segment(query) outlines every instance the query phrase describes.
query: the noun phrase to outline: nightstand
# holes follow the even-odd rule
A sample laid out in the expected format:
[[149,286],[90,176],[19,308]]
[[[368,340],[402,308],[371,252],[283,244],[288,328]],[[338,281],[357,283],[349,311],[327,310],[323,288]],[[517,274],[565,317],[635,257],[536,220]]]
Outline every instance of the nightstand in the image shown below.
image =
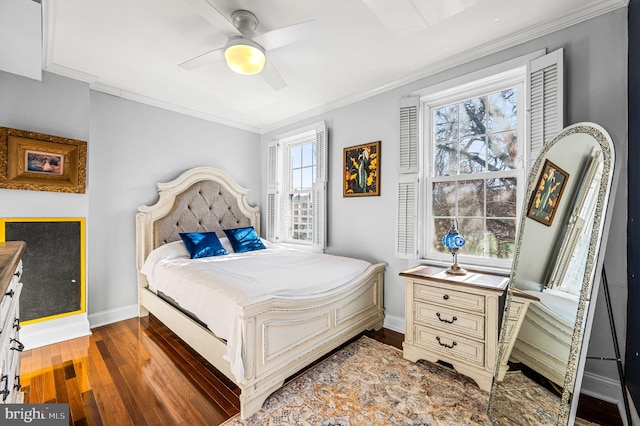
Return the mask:
[[422,359],[432,362],[442,361],[450,365],[458,372],[474,379],[482,390],[490,391],[497,359],[499,330],[500,300],[509,282],[509,277],[469,270],[466,275],[453,275],[446,273],[444,268],[428,266],[420,266],[400,273],[405,279],[406,328],[403,349],[404,358],[415,362]]

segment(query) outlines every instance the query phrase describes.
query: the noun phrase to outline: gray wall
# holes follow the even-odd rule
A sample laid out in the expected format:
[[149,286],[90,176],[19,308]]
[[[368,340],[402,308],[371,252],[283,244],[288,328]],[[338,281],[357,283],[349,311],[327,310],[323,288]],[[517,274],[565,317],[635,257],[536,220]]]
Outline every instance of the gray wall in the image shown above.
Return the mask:
[[91,92],[91,114],[89,168],[90,199],[89,214],[89,258],[92,264],[87,277],[90,283],[89,302],[90,312],[100,312],[138,302],[135,281],[135,213],[139,205],[157,202],[156,182],[169,182],[186,169],[198,166],[212,166],[228,172],[242,186],[250,189],[249,203],[258,204],[260,191],[259,157],[259,138],[257,134],[206,121],[96,92]]
[[157,202],[156,183],[172,180],[186,169],[198,166],[212,166],[226,171],[236,178],[239,184],[250,189],[249,203],[258,204],[260,191],[260,173],[259,136],[253,133],[91,91],[87,84],[45,72],[41,82],[0,72],[0,125],[88,141],[87,194],[64,194],[36,191],[23,191],[0,189],[0,217],[85,217],[87,226],[87,309],[92,326],[134,315],[137,298],[135,254],[135,214],[139,205]]
[[[266,143],[280,133],[324,118],[329,126],[329,217],[328,252],[387,262],[385,303],[389,327],[403,328],[404,312],[404,286],[398,274],[414,263],[394,258],[396,172],[399,99],[412,91],[475,71],[542,48],[551,51],[564,46],[566,58],[566,124],[582,121],[593,121],[605,127],[613,136],[620,160],[619,179],[606,261],[619,335],[625,336],[626,284],[626,239],[627,77],[627,51],[626,8],[570,28],[401,87],[262,136],[91,91],[85,83],[46,73],[40,82],[0,72],[0,125],[88,141],[88,192],[82,195],[29,191],[0,190],[0,217],[86,217],[88,229],[88,317],[117,318],[121,310],[125,315],[136,302],[134,216],[138,205],[156,202],[155,183],[172,179],[187,168],[204,165],[218,167],[228,172],[251,191],[250,202],[264,205],[266,174]],[[381,140],[381,195],[377,197],[342,198],[342,148]],[[611,355],[611,342],[607,319],[601,297],[596,314],[590,352],[594,355]],[[589,360],[586,370],[595,374],[616,378],[615,365]]]
[[[82,140],[87,140],[89,136],[89,89],[87,84],[50,74],[44,74],[41,82],[0,71],[0,126],[8,127]],[[49,192],[20,191],[0,189],[0,217],[87,217],[89,198],[88,194],[61,194]]]
[[[266,158],[266,143],[280,133],[322,119],[327,121],[329,132],[329,150],[328,253],[345,254],[388,263],[385,279],[385,306],[387,326],[403,327],[404,311],[404,292],[403,281],[397,274],[416,263],[394,258],[399,120],[398,111],[400,98],[409,95],[412,91],[451,79],[544,48],[549,52],[561,47],[565,47],[565,125],[587,120],[597,123],[609,131],[614,141],[619,159],[619,180],[606,259],[606,265],[619,334],[625,336],[626,286],[626,245],[619,243],[626,239],[627,77],[627,49],[626,8],[458,67],[296,124],[262,135],[262,157]],[[341,167],[343,148],[381,139],[381,192],[380,197],[342,198],[342,172]],[[613,352],[604,300],[601,296],[595,315],[590,354],[612,356]],[[617,379],[615,364],[600,361],[588,361],[586,368],[591,373]],[[263,195],[266,171],[263,160]]]

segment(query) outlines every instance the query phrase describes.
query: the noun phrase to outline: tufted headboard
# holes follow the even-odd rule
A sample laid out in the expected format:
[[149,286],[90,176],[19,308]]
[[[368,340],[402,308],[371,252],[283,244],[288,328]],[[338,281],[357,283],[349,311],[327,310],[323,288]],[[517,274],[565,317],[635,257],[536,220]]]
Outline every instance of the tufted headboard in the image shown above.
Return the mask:
[[239,207],[237,195],[218,182],[212,181],[201,181],[195,183],[175,197],[172,208],[167,215],[154,221],[154,248],[172,241],[180,240],[179,232],[199,232],[208,231],[216,232],[220,238],[225,236],[222,231],[226,229],[247,226],[251,225],[251,220]]
[[[247,199],[248,190],[239,186],[231,176],[220,170],[208,167],[199,167],[186,171],[173,181],[158,184],[159,199],[154,205],[148,206],[144,205],[139,207],[136,217],[136,234],[137,268],[140,269],[149,253],[155,248],[170,242],[180,240],[179,232],[199,232],[206,231],[218,233],[219,238],[224,236],[223,230],[246,226],[253,226],[259,234],[259,208],[248,206]],[[144,276],[139,274],[139,279]]]

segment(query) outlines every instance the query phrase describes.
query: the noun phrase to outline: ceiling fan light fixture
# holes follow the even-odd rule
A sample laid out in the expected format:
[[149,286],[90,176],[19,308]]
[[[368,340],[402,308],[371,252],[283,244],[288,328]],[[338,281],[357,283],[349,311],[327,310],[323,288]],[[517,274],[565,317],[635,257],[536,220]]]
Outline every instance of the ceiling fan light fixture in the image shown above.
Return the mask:
[[224,52],[226,62],[229,68],[235,72],[244,75],[252,75],[260,73],[264,68],[266,57],[263,48],[258,44],[244,38],[229,40]]

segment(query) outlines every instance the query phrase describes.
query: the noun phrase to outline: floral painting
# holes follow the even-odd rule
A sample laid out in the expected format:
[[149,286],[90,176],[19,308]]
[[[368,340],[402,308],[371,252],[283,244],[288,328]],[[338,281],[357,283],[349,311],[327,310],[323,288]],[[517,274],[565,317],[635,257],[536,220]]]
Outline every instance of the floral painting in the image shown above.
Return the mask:
[[558,208],[569,174],[548,160],[545,160],[542,170],[530,200],[527,216],[533,219],[550,227],[554,217]]
[[380,194],[379,181],[380,177],[379,173],[380,167],[380,141],[344,148],[344,178],[343,197],[366,196],[377,196]]

